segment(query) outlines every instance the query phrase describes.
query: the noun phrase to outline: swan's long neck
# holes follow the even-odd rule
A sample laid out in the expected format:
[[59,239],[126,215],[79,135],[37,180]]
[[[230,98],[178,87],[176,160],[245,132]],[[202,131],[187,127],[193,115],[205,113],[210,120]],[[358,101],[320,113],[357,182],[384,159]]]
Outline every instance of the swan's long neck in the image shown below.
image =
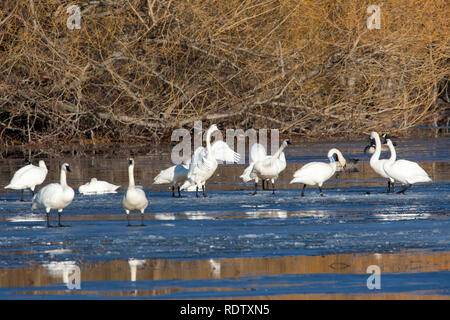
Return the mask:
[[287,145],[286,143],[282,143],[282,144],[278,150],[276,151],[272,157],[272,159],[278,159],[286,147]]
[[128,169],[129,179],[129,188],[135,188],[134,171],[134,164],[130,164],[132,165],[129,165]]
[[374,134],[375,144],[375,151],[370,160],[370,162],[373,162],[378,161],[381,153],[381,143],[379,135],[376,133]]
[[39,167],[47,169],[46,165],[44,161],[40,161],[39,163]]
[[335,154],[339,157],[337,158],[340,159],[343,157],[340,151],[334,148],[329,151],[329,156],[328,156],[330,163],[331,167],[335,170],[336,170],[336,163],[334,158],[334,154]]
[[396,158],[396,152],[395,148],[390,140],[389,139],[387,144],[389,148],[390,151],[390,155],[391,153],[389,160],[388,158],[389,163],[391,163],[395,162]]
[[66,170],[62,168],[61,170],[60,177],[60,184],[63,186],[67,186],[67,183]]

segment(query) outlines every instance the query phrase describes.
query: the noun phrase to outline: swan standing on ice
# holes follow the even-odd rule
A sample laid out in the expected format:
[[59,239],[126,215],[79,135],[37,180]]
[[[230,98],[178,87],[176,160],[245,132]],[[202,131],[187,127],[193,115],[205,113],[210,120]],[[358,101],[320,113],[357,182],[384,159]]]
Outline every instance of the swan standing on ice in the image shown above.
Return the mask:
[[[363,150],[365,151],[373,146],[373,140],[375,143],[375,150],[370,159],[370,165],[373,170],[382,177],[387,179],[388,184],[385,193],[395,192],[395,181],[385,172],[384,167],[385,162],[389,159],[379,159],[381,153],[382,147],[381,141],[379,136],[377,132],[371,132],[370,139],[372,143]],[[392,158],[392,152],[391,154],[391,160]],[[390,189],[392,185],[392,190]],[[383,136],[386,138],[386,135]]]
[[127,190],[124,196],[122,201],[122,205],[126,212],[128,224],[128,226],[132,226],[130,224],[129,212],[135,210],[139,210],[141,213],[141,226],[144,226],[144,211],[148,205],[148,201],[145,194],[144,190],[135,186],[134,173],[134,159],[130,158],[129,161],[128,173],[129,175],[129,185]]
[[218,165],[217,160],[229,162],[238,162],[240,158],[240,155],[232,150],[224,141],[215,141],[211,146],[211,136],[213,132],[219,130],[214,123],[207,131],[206,136],[206,148],[202,147],[197,148],[191,158],[187,179],[179,189],[184,190],[194,186],[196,187],[196,197],[199,196],[198,191],[201,186],[203,193],[203,197],[207,197],[205,187],[206,181],[213,175]]
[[69,205],[72,201],[74,197],[74,191],[71,187],[67,185],[67,177],[66,179],[67,172],[71,172],[69,164],[65,163],[61,165],[60,176],[60,183],[52,183],[47,185],[38,191],[33,198],[32,206],[32,210],[41,208],[46,210],[47,222],[47,227],[51,227],[49,222],[49,218],[50,210],[54,209],[58,210],[58,227],[62,227],[61,220],[61,216],[63,209]]
[[412,184],[423,182],[431,182],[432,180],[428,175],[423,168],[422,168],[415,162],[407,160],[396,160],[396,151],[392,142],[390,139],[387,139],[387,144],[389,148],[391,153],[391,158],[384,162],[383,168],[386,174],[392,179],[399,182],[404,186],[402,190],[396,193],[405,194],[406,190],[411,187]]
[[8,189],[21,190],[21,197],[20,201],[24,201],[24,189],[31,189],[33,197],[35,193],[34,190],[36,185],[42,184],[46,177],[48,172],[48,170],[43,160],[39,160],[39,166],[35,166],[31,164],[25,166],[16,171],[12,178],[10,182],[4,189]]
[[[284,149],[291,144],[289,140],[284,140],[279,149],[271,156],[266,156],[264,148],[263,149],[259,148],[258,153],[255,157],[259,160],[254,162],[253,167],[249,175],[250,178],[255,180],[255,189],[253,195],[257,194],[257,185],[260,179],[264,181],[266,179],[271,180],[272,184],[272,193],[275,194],[275,181],[280,173],[286,168],[286,161],[284,153]],[[263,152],[264,150],[264,158],[263,156]],[[244,173],[245,176],[245,170]]]
[[346,161],[341,152],[337,148],[329,149],[328,156],[330,163],[318,162],[311,162],[304,165],[301,169],[297,170],[294,174],[294,179],[290,180],[290,184],[295,183],[304,183],[301,194],[303,198],[306,185],[318,185],[320,193],[320,196],[323,196],[322,186],[324,182],[333,176],[336,171],[336,164],[334,156],[335,154],[337,157],[337,159],[344,170],[346,169]]
[[175,197],[175,186],[177,186],[178,193],[178,197],[181,198],[180,186],[187,178],[189,170],[190,158],[182,164],[175,165],[166,169],[161,171],[154,179],[154,184],[170,184],[172,189],[172,197]]
[[78,189],[81,194],[97,194],[112,193],[116,193],[116,191],[120,186],[115,185],[107,182],[105,181],[100,181],[95,178],[91,178],[90,182],[80,186]]
[[[257,161],[261,161],[267,158],[266,151],[263,145],[259,144],[260,143],[256,143],[252,145],[252,146],[249,153],[249,165],[244,171],[240,178],[246,183],[252,180],[254,180],[250,177],[250,173],[252,172],[254,165]],[[262,180],[262,189],[265,190],[265,180]]]

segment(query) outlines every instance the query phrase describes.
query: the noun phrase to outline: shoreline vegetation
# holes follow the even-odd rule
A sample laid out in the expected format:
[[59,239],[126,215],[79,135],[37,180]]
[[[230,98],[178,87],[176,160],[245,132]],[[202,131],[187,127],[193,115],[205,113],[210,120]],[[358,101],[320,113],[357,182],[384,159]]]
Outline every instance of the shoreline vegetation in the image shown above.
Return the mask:
[[[180,1],[165,0],[79,1],[80,28],[70,29],[67,24],[74,14],[65,1],[5,0],[0,5],[0,120],[1,158],[27,148],[39,150],[105,149],[112,145],[126,144],[125,150],[132,145],[170,145],[172,131],[179,128],[191,130],[195,121],[201,120],[205,129],[212,123],[221,123],[225,128],[244,129],[278,129],[281,137],[288,136],[294,140],[365,139],[370,131],[388,132],[404,138],[418,133],[447,136],[450,119],[449,66],[450,33],[448,29],[448,4],[446,0],[426,1],[387,0],[380,4],[380,29],[368,29],[366,23],[372,14],[366,12],[372,1],[347,0],[293,1],[200,0]],[[419,127],[435,128],[422,131]]]

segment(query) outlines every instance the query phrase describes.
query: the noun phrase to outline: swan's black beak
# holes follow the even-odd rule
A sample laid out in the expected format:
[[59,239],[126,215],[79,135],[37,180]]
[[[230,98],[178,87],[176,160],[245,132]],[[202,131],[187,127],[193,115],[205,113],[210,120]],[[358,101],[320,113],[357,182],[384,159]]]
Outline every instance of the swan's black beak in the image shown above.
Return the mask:
[[290,140],[285,141],[287,142],[287,145],[291,145],[291,144]]
[[367,145],[364,149],[364,153],[367,153],[367,149],[368,150],[372,147],[371,143],[370,145]]
[[69,165],[66,165],[66,171],[68,172],[72,172],[72,170],[71,170]]
[[131,159],[128,160],[129,165],[132,165],[133,164],[133,160]]
[[394,137],[388,134],[383,134],[382,136],[383,140],[383,144],[386,144],[387,143],[387,139],[390,139],[392,142],[393,146],[397,146],[397,144],[393,141],[391,140],[396,137]]
[[219,130],[223,130],[224,128],[223,124],[220,124],[220,123],[216,125]]

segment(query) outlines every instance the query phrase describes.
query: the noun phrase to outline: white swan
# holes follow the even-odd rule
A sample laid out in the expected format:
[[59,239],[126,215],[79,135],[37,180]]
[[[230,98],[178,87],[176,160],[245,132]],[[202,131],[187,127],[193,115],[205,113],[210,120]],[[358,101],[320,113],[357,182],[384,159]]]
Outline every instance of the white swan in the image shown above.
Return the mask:
[[166,169],[161,171],[154,179],[154,184],[170,184],[172,189],[172,197],[175,197],[175,186],[177,186],[178,192],[178,197],[181,197],[180,188],[181,184],[186,180],[189,170],[190,158],[182,164],[175,165]]
[[46,210],[47,222],[47,227],[50,227],[49,218],[50,210],[54,209],[58,210],[58,227],[62,227],[61,222],[61,216],[63,209],[69,205],[72,201],[74,197],[74,191],[71,187],[67,185],[67,177],[66,179],[67,172],[71,172],[69,164],[65,163],[61,165],[60,176],[60,183],[52,183],[47,185],[38,191],[33,198],[32,206],[32,210],[41,208]]
[[[257,194],[257,186],[259,179],[263,180],[267,179],[272,181],[272,193],[275,194],[275,187],[274,183],[278,176],[286,167],[286,161],[284,153],[284,149],[291,144],[289,140],[284,140],[280,147],[273,155],[269,156],[262,157],[262,153],[263,152],[259,151],[258,160],[254,164],[252,169],[249,175],[250,178],[255,180],[255,189],[253,194]],[[265,156],[265,149],[264,154]]]
[[105,181],[100,181],[95,178],[91,178],[90,182],[80,186],[77,190],[82,194],[97,194],[112,193],[116,193],[116,191],[120,186],[109,183]]
[[304,165],[301,169],[297,170],[294,174],[294,179],[290,180],[290,184],[296,183],[300,183],[304,184],[302,190],[301,195],[303,198],[306,185],[318,185],[320,192],[320,196],[323,196],[322,186],[324,182],[333,176],[336,171],[336,164],[335,160],[334,155],[336,155],[341,166],[346,170],[346,161],[341,152],[337,148],[333,148],[328,151],[328,156],[330,163],[318,162],[311,162]]
[[404,185],[403,189],[397,193],[405,194],[406,190],[411,187],[412,184],[424,182],[431,182],[432,180],[428,175],[423,168],[422,168],[415,162],[407,160],[396,160],[396,152],[392,142],[390,139],[387,139],[387,144],[389,148],[391,153],[391,158],[384,162],[383,168],[386,174],[392,179]]
[[135,186],[134,173],[134,159],[130,158],[129,161],[128,173],[129,175],[129,185],[127,190],[124,196],[122,201],[122,205],[126,212],[128,224],[128,226],[132,226],[130,224],[129,215],[130,211],[137,210],[141,212],[141,226],[144,226],[144,211],[148,205],[148,201],[145,194],[144,190]]
[[24,201],[23,197],[24,189],[31,189],[34,196],[34,190],[36,185],[42,184],[46,177],[48,172],[48,170],[44,161],[40,159],[39,166],[35,166],[31,164],[25,166],[16,171],[12,178],[10,182],[4,189],[8,189],[21,190],[21,201]]
[[[260,143],[256,143],[252,145],[252,146],[249,153],[249,165],[244,171],[240,178],[246,183],[252,180],[254,180],[250,177],[250,173],[252,172],[254,165],[257,161],[261,161],[271,156],[266,155],[266,151],[263,145],[259,144]],[[263,191],[265,188],[265,180],[262,180],[262,185]]]
[[[371,144],[365,148],[365,152],[368,148],[373,146],[373,140],[375,143],[375,150],[370,159],[370,165],[373,170],[382,177],[387,179],[388,184],[385,193],[394,192],[395,190],[395,181],[385,172],[384,167],[384,163],[389,159],[379,159],[381,154],[382,146],[380,138],[377,132],[371,132],[370,138],[371,140]],[[392,159],[392,152],[391,157]],[[392,186],[392,191],[391,189]]]
[[198,197],[198,190],[200,186],[203,192],[203,196],[206,197],[205,185],[207,180],[213,175],[218,165],[217,160],[229,162],[238,162],[240,158],[240,155],[232,150],[224,141],[215,141],[211,146],[211,136],[213,132],[219,130],[214,123],[207,131],[206,136],[206,148],[202,147],[197,148],[191,158],[187,179],[179,189],[184,190],[194,186],[196,187],[196,197]]

